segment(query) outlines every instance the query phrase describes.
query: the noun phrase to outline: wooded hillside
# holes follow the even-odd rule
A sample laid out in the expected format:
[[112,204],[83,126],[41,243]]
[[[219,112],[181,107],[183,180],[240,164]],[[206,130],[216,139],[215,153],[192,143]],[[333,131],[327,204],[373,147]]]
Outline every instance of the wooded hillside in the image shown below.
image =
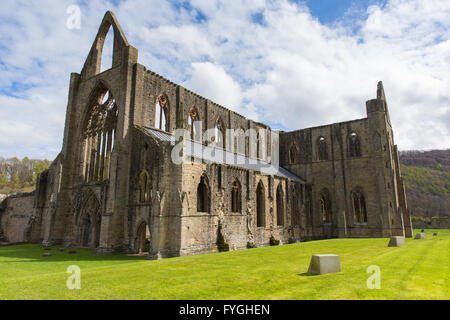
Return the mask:
[[5,195],[23,192],[29,192],[35,189],[36,180],[39,173],[47,169],[52,162],[48,160],[30,159],[26,157],[21,160],[15,157],[7,159],[0,157],[0,194],[5,194]]
[[402,174],[405,181],[408,205],[412,216],[428,218],[435,217],[448,217],[450,206],[450,149],[446,150],[416,151],[400,151],[400,158]]

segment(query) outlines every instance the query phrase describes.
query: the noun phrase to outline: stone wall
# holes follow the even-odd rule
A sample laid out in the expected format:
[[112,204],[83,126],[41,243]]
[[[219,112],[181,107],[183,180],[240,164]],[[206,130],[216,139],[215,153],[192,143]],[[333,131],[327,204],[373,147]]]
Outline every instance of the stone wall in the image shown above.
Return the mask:
[[1,226],[0,228],[3,232],[4,240],[9,243],[20,243],[27,242],[27,235],[30,225],[31,218],[33,214],[34,198],[34,192],[30,193],[24,193],[10,196],[0,203],[0,222]]
[[450,218],[448,217],[434,217],[429,219],[425,219],[421,217],[419,217],[423,219],[418,219],[414,217],[413,216],[412,222],[413,228],[418,229],[446,229],[450,228]]

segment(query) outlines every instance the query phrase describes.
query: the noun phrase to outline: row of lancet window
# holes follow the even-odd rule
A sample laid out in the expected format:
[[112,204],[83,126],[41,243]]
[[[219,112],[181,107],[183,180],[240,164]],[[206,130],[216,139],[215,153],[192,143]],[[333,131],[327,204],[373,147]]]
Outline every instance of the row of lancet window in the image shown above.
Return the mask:
[[[265,207],[266,201],[265,189],[264,185],[261,180],[258,184],[256,191],[256,214],[257,212],[256,223],[257,227],[266,227],[266,211]],[[285,206],[284,208],[285,201],[283,189],[281,184],[279,184],[276,191],[276,226],[285,226]]]
[[[208,180],[204,174],[201,178],[199,183],[197,187],[197,212],[210,212],[210,190]],[[237,178],[233,183],[231,189],[231,213],[240,213],[242,208],[241,195],[242,188],[240,183]]]
[[[207,180],[206,176],[202,176],[197,188],[197,212],[209,212],[210,208],[210,201],[208,180]],[[263,184],[261,181],[258,185],[256,193],[257,219],[257,227],[265,227],[265,189]],[[241,184],[237,178],[232,184],[231,193],[231,213],[240,213],[242,210],[242,204],[241,195],[242,191]],[[277,226],[284,226],[284,204],[285,202],[283,190],[280,183],[277,189],[276,194]]]
[[[354,222],[359,223],[367,223],[367,215],[365,198],[362,192],[358,190],[351,193],[351,198],[353,210],[354,218]],[[328,223],[332,222],[332,204],[330,192],[326,189],[323,189],[319,197],[320,205],[320,209],[321,215],[323,219],[323,222]]]
[[105,89],[103,89],[98,92],[90,111],[84,122],[83,140],[84,172],[85,182],[95,182],[105,180],[109,178],[111,153],[113,149],[118,115],[118,109],[114,98],[111,92]]
[[[208,179],[204,174],[201,178],[197,188],[197,212],[210,212],[210,191]],[[367,215],[365,199],[362,191],[354,191],[351,196],[354,216],[355,223],[367,223]],[[265,227],[265,189],[261,180],[257,187],[256,196],[257,227]],[[149,202],[151,197],[151,186],[149,174],[144,169],[139,176],[138,189],[138,201],[142,203]],[[332,204],[330,192],[326,189],[323,189],[319,196],[320,202],[320,211],[324,223],[332,223]],[[231,189],[231,213],[240,213],[242,209],[242,202],[241,198],[242,188],[238,178],[233,183]],[[278,226],[284,226],[285,210],[284,205],[285,201],[282,186],[279,184],[276,191],[276,217]],[[296,225],[300,224],[298,205],[298,199],[295,193],[292,202],[293,224]]]
[[[361,149],[360,140],[358,136],[354,131],[349,135],[348,142],[348,153],[349,157],[361,157]],[[317,154],[318,161],[329,160],[328,147],[327,141],[325,137],[321,136],[317,140],[316,144]],[[289,152],[289,164],[298,164],[300,159],[300,153],[299,148],[295,142],[291,146]]]
[[[169,131],[168,117],[169,113],[169,104],[167,98],[164,94],[160,94],[157,98],[155,110],[155,128],[166,131]],[[201,132],[197,132],[195,121],[201,121],[197,108],[193,107],[189,110],[187,124],[190,135],[190,139],[194,141],[201,141]],[[225,137],[226,139],[224,124],[220,118],[215,122],[214,132],[214,136],[210,138],[214,145],[221,148],[225,148],[226,144]],[[233,138],[233,149],[235,153],[245,154],[246,146],[248,146],[248,140],[245,135],[245,130],[242,128],[238,128]],[[256,141],[256,156],[259,160],[262,156],[262,150],[261,146],[262,140],[259,132],[257,132]]]

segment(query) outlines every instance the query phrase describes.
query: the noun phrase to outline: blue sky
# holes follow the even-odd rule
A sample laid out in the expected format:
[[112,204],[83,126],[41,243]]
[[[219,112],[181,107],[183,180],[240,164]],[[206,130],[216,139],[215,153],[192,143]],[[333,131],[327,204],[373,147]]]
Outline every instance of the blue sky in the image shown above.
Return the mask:
[[317,17],[322,24],[333,24],[337,20],[341,19],[347,15],[353,14],[357,12],[361,15],[366,15],[366,10],[369,6],[374,5],[384,6],[386,2],[385,0],[293,0],[298,3],[304,2],[307,5],[311,13],[315,17]]
[[[70,72],[80,72],[105,11],[112,10],[118,19],[129,42],[139,50],[139,62],[151,70],[247,117],[270,124],[275,128],[291,130],[365,117],[365,101],[375,97],[376,85],[379,80],[383,81],[388,100],[395,138],[400,150],[442,148],[449,148],[450,100],[450,1],[444,0],[235,0],[188,0],[184,1],[140,0],[111,0],[81,1],[71,0],[31,2],[4,0],[0,2],[0,147],[0,156],[7,157],[15,156],[53,159],[61,149]],[[81,25],[79,29],[67,29],[68,7],[76,4],[80,9]],[[105,58],[110,54],[110,48],[105,47]]]

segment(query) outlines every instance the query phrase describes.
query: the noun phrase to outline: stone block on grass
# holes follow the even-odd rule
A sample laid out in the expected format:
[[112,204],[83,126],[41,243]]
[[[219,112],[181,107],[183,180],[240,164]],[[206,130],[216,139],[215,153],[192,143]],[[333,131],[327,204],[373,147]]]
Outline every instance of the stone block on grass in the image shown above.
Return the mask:
[[388,246],[391,247],[398,247],[405,246],[405,238],[402,236],[392,236],[390,239]]
[[418,233],[416,234],[414,239],[426,239],[426,237],[425,233]]
[[320,275],[330,273],[335,273],[341,271],[340,260],[340,256],[333,254],[319,254],[315,255],[312,255],[308,271],[309,274],[313,274]]

